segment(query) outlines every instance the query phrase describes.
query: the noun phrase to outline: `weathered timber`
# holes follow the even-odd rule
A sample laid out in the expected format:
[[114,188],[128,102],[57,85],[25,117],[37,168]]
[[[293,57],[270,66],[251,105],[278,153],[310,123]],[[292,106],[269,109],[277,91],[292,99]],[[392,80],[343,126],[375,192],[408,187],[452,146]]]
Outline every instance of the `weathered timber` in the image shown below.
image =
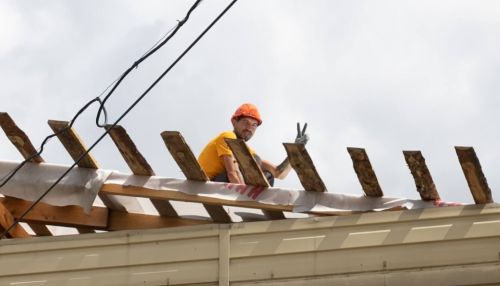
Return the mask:
[[315,167],[311,158],[306,149],[304,144],[287,143],[283,143],[287,153],[289,161],[292,167],[296,172],[302,185],[306,191],[324,192],[327,191],[326,187],[324,183],[318,173]]
[[[226,138],[225,141],[228,145],[233,153],[233,155],[238,163],[241,173],[246,184],[249,185],[261,187],[269,187],[269,184],[262,171],[259,165],[258,165],[244,141],[239,139],[232,139]],[[282,212],[271,211],[267,210],[263,210],[263,213],[270,219],[276,220],[279,219],[284,219],[286,218]]]
[[[140,152],[126,131],[122,126],[117,125],[112,128],[108,126],[109,134],[128,166],[135,175],[150,176],[154,176],[155,174],[153,170],[147,161]],[[152,199],[151,202],[160,215],[164,216],[177,217],[178,215],[176,211],[169,201],[157,200]]]
[[[58,138],[75,162],[87,151],[87,148],[75,130],[71,127],[69,127],[69,122],[65,121],[49,120],[48,123],[52,130],[56,133]],[[99,197],[107,207],[112,209],[120,211],[127,212],[126,208],[123,205],[107,196],[99,193]],[[78,166],[84,168],[99,169],[98,165],[95,159],[88,152],[77,164]]]
[[432,178],[429,170],[426,164],[425,159],[420,151],[403,151],[404,157],[414,179],[417,190],[419,193],[422,200],[432,201],[441,199]]
[[[8,138],[12,143],[26,160],[37,153],[37,151],[26,134],[19,128],[9,115],[9,114],[4,112],[0,112],[0,126],[4,131]],[[40,163],[45,161],[38,155],[37,155],[30,159],[30,162]]]
[[471,147],[466,147],[456,146],[455,148],[458,158],[472,195],[476,204],[484,204],[493,202],[492,194],[487,182],[486,178],[483,173],[480,163],[473,148]]
[[[163,131],[161,135],[168,150],[187,179],[189,180],[206,182],[210,179],[203,170],[196,159],[192,151],[180,133],[176,131]],[[227,223],[233,222],[230,217],[221,205],[203,204],[210,217],[216,222]]]
[[[35,148],[29,138],[24,131],[19,128],[14,121],[9,115],[8,113],[0,112],[0,125],[11,142],[16,148],[23,157],[25,159],[31,159],[28,161],[35,163],[40,163],[44,162],[43,158],[39,155],[35,155],[37,152]],[[34,231],[36,235],[41,236],[51,236],[52,234],[48,228],[45,225],[29,224],[30,228]]]
[[383,196],[383,193],[371,164],[364,148],[356,148],[348,147],[347,149],[353,162],[353,166],[363,190],[367,196],[374,197],[379,197]]
[[[12,226],[15,221],[15,219],[11,212],[0,202],[0,232],[3,232],[2,233],[10,227]],[[18,224],[12,228],[7,234],[7,237],[14,238],[23,238],[28,237],[30,236],[28,232],[19,224]]]

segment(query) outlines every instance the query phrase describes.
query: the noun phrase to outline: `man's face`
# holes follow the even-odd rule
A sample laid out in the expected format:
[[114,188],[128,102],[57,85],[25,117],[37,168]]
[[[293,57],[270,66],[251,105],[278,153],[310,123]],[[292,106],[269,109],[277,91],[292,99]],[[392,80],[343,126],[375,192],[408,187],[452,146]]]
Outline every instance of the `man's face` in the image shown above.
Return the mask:
[[246,141],[250,140],[250,139],[254,134],[258,126],[258,121],[250,117],[241,117],[238,119],[233,119],[232,122],[234,130],[235,133],[237,137]]

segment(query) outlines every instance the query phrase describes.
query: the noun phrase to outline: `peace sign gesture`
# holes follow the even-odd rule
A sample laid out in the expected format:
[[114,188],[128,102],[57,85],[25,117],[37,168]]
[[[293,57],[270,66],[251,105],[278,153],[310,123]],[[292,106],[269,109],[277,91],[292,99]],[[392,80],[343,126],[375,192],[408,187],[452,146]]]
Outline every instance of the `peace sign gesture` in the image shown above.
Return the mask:
[[305,132],[307,127],[307,123],[305,123],[303,128],[301,131],[300,127],[300,123],[297,123],[297,135],[295,141],[295,143],[302,144],[307,144],[309,137]]

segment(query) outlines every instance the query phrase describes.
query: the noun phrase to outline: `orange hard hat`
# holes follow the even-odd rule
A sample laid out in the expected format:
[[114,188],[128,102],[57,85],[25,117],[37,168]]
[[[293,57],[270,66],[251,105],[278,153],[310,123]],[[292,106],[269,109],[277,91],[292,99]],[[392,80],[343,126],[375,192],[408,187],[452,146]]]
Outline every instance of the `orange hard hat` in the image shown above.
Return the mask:
[[238,118],[243,116],[252,118],[258,121],[258,125],[262,125],[262,120],[259,112],[256,106],[250,103],[245,103],[240,106],[235,112],[231,118],[232,119]]

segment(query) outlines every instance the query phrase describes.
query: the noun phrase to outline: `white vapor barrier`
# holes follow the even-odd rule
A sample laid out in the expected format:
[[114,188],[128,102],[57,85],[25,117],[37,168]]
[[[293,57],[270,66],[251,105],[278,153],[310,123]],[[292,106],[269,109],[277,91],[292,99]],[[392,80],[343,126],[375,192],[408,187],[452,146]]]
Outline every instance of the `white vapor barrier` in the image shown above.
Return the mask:
[[[74,167],[41,201],[48,204],[59,206],[77,205],[82,207],[86,213],[90,213],[91,208],[96,196],[102,185],[111,172],[106,170],[82,168]],[[26,163],[0,190],[1,194],[30,201],[36,201],[70,166],[66,166],[46,163]],[[4,182],[7,178],[6,177],[21,163],[12,161],[0,161],[0,183]]]
[[[176,191],[195,196],[200,196],[232,201],[255,201],[263,204],[293,206],[293,212],[315,212],[330,213],[355,212],[384,210],[398,208],[414,209],[450,205],[457,205],[457,203],[433,202],[401,198],[381,197],[371,197],[329,193],[320,193],[271,187],[267,188],[226,183],[206,182],[201,182],[152,176],[137,176],[99,169],[75,168],[41,201],[56,206],[75,205],[81,206],[88,213],[102,184],[112,184],[145,188],[160,191]],[[62,173],[66,171],[68,166],[57,165],[44,163],[39,164],[27,163],[4,187],[0,188],[0,193],[6,195],[31,201],[38,199]],[[2,178],[17,166],[18,162],[0,161],[0,174]]]

